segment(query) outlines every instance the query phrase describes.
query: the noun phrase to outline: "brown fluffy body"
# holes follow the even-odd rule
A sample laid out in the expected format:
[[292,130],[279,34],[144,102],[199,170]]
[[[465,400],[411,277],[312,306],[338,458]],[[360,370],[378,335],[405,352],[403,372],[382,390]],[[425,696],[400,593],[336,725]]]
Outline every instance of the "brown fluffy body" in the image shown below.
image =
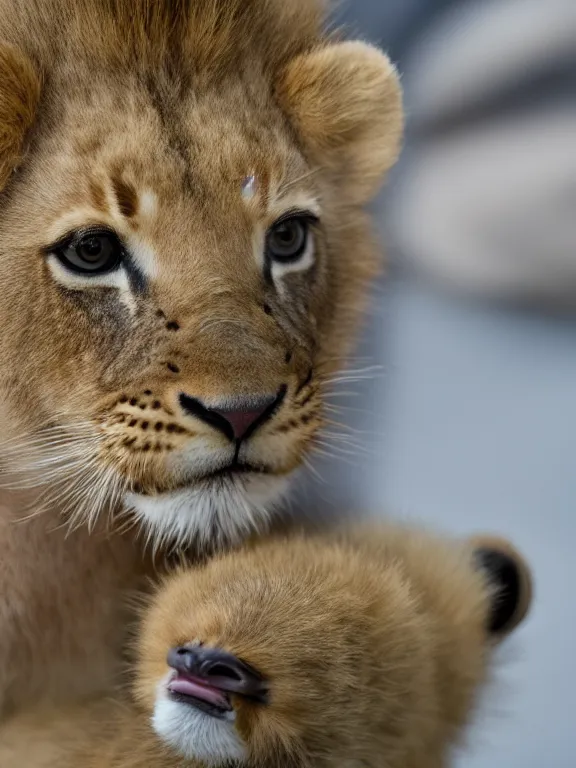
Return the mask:
[[[1,490],[0,505],[0,714],[44,697],[54,702],[108,688],[116,675],[119,656],[122,601],[148,567],[131,535],[121,537],[112,525],[129,492],[157,505],[150,536],[161,548],[171,538],[207,551],[237,542],[249,532],[263,528],[284,478],[300,465],[322,424],[322,397],[330,377],[343,363],[379,256],[364,209],[398,154],[403,121],[398,78],[385,56],[367,45],[325,38],[322,1],[301,0],[0,0],[0,372],[0,471],[18,491]],[[226,437],[181,408],[180,392],[210,403],[280,391],[286,392],[280,408],[244,445],[242,458],[259,472],[210,480],[208,463],[232,450]],[[58,240],[87,225],[114,229],[139,265],[138,278],[121,287],[71,276],[53,254]],[[313,199],[321,212],[314,233],[314,264],[306,271],[287,274],[277,285],[263,274],[261,250],[265,231],[285,210]],[[165,512],[163,498],[182,489],[201,495],[195,523],[185,510]],[[241,195],[242,179],[253,174],[257,180],[257,193],[249,201]],[[80,524],[91,523],[66,538],[69,517]]]
[[[476,704],[479,691],[488,678],[492,648],[523,619],[531,603],[530,574],[520,555],[506,542],[482,537],[460,542],[441,539],[424,532],[386,526],[336,533],[271,540],[215,558],[203,567],[182,571],[167,579],[145,609],[137,643],[134,703],[98,701],[59,714],[38,712],[8,723],[0,733],[0,762],[3,768],[122,768],[202,768],[204,763],[179,757],[159,740],[149,723],[159,689],[167,674],[167,650],[189,642],[226,650],[254,666],[270,683],[269,703],[259,704],[234,696],[235,728],[247,750],[239,765],[264,768],[378,768],[441,768],[446,765],[451,747],[460,740]],[[489,577],[474,565],[473,554],[480,547],[511,556],[520,575],[519,598],[501,634],[488,633],[489,615],[496,598]]]

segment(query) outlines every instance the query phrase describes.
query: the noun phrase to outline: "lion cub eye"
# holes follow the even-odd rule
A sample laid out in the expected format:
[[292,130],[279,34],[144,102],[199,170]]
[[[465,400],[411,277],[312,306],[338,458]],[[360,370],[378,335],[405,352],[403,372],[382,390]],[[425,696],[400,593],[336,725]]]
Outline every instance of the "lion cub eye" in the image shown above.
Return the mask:
[[269,259],[282,264],[292,263],[298,260],[306,251],[310,236],[310,222],[316,218],[308,214],[299,214],[283,218],[278,221],[269,229],[266,239],[266,254]]
[[124,249],[118,238],[110,231],[91,231],[86,233],[80,233],[67,243],[58,247],[54,251],[64,265],[75,272],[94,275],[107,273],[117,269],[124,255]]

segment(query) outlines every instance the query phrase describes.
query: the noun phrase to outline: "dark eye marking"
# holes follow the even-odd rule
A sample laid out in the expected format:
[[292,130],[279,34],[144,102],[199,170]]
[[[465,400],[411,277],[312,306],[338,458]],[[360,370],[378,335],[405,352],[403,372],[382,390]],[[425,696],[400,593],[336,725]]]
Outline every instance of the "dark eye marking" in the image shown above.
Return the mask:
[[127,218],[131,218],[135,216],[138,211],[138,202],[137,193],[131,185],[119,178],[115,178],[110,181],[112,181],[112,185],[120,211]]

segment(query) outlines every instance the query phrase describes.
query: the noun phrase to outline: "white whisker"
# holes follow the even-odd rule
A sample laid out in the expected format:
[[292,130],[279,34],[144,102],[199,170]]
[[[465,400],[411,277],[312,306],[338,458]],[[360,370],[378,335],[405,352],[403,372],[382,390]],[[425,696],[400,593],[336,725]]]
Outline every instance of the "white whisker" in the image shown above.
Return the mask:
[[316,167],[307,171],[300,176],[294,179],[287,182],[281,182],[279,186],[278,193],[281,197],[283,195],[293,187],[298,184],[310,178],[319,172],[321,169],[320,167]]
[[326,484],[326,480],[320,473],[309,458],[305,456],[303,460],[304,465],[311,474],[322,484]]

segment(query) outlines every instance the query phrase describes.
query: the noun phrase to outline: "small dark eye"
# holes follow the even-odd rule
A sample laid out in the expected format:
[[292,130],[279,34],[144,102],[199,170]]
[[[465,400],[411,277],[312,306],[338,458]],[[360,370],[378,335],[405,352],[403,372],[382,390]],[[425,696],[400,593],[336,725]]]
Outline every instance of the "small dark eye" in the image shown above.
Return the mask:
[[294,216],[280,221],[273,225],[267,234],[266,250],[269,258],[280,263],[288,263],[293,262],[302,256],[306,249],[309,236],[309,220],[301,216]]
[[112,271],[117,268],[123,257],[123,248],[117,237],[112,232],[90,232],[75,239],[63,247],[56,249],[57,254],[62,262],[71,269],[77,272],[92,274],[102,274]]

